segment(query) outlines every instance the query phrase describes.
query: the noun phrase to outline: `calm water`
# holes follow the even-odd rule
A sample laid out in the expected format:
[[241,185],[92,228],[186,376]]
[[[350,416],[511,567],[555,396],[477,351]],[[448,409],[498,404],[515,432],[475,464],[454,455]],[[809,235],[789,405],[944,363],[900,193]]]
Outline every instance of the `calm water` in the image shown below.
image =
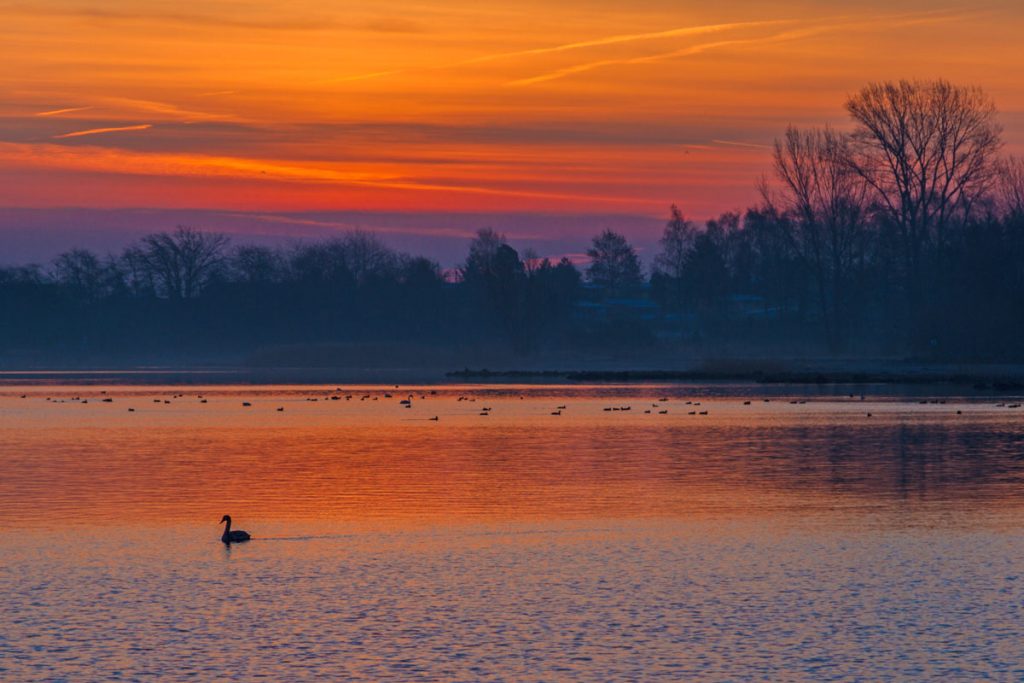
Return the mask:
[[[1024,478],[1024,410],[1012,399],[829,393],[787,396],[736,385],[659,387],[246,387],[66,386],[51,384],[0,388],[0,680],[673,680],[1024,679]],[[216,521],[229,512],[256,540],[224,548]]]

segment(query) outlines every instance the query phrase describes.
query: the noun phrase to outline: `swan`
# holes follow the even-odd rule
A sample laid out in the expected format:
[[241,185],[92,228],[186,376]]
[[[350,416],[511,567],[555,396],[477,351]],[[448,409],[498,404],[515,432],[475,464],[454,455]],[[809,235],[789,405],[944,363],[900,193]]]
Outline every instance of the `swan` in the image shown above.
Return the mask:
[[250,540],[250,535],[248,532],[240,530],[231,531],[231,517],[225,514],[222,518],[221,523],[227,523],[221,539],[224,543],[229,544],[233,542],[244,542]]

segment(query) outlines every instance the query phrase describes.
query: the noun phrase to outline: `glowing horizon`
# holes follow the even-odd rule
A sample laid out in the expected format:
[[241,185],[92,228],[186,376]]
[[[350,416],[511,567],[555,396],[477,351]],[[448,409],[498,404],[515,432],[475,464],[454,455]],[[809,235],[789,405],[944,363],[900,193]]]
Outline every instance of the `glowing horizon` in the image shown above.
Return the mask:
[[844,97],[868,80],[940,77],[984,87],[1001,109],[1008,151],[1024,150],[1024,59],[1017,48],[1024,10],[1007,1],[986,4],[862,3],[855,9],[836,3],[786,2],[766,9],[753,2],[709,9],[694,2],[655,2],[636,10],[601,2],[478,7],[462,0],[440,0],[434,4],[217,1],[186,11],[168,2],[112,1],[91,10],[64,0],[44,0],[30,5],[0,5],[5,45],[0,81],[0,207],[179,208],[268,211],[341,210],[347,211],[621,213],[662,216],[673,201],[700,218],[754,202],[756,177],[767,170],[770,145],[789,123],[846,125]]

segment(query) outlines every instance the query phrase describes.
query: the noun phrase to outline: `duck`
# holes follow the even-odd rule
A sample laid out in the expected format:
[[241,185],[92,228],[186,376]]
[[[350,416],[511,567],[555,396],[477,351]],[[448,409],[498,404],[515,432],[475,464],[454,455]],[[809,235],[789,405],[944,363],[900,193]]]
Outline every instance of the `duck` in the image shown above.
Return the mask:
[[241,530],[232,530],[231,525],[232,521],[230,515],[223,515],[221,522],[226,524],[221,539],[223,543],[228,544],[235,542],[243,542],[248,541],[252,538],[248,532]]

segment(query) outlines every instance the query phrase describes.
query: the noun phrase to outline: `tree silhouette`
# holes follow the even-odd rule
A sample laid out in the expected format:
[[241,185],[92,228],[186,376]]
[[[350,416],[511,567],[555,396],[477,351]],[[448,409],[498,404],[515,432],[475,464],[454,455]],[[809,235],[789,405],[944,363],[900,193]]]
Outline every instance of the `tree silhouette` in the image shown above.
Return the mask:
[[784,208],[793,218],[784,225],[792,228],[788,233],[797,252],[810,269],[816,283],[818,299],[829,347],[837,351],[845,339],[845,327],[849,314],[849,290],[852,270],[862,256],[866,221],[868,185],[851,167],[848,138],[830,128],[801,131],[790,126],[784,138],[775,142],[773,158],[775,172],[782,185],[780,196]]
[[179,226],[174,233],[156,233],[142,238],[139,251],[143,266],[148,271],[150,279],[156,284],[159,292],[172,299],[190,299],[197,296],[215,272],[223,263],[229,239],[222,234],[201,232],[189,227]]
[[661,252],[656,256],[652,273],[652,286],[657,290],[659,299],[670,309],[679,310],[683,305],[686,295],[685,277],[687,264],[691,257],[697,234],[696,226],[684,217],[677,205],[673,204],[670,208],[670,216],[660,240]]
[[[941,81],[905,81],[869,84],[847,101],[847,108],[856,125],[851,140],[850,165],[870,186],[874,198],[896,230],[910,315],[916,320],[922,312],[922,293],[927,259],[950,244],[949,230],[954,222],[962,224],[970,220],[974,208],[990,189],[994,179],[1001,132],[993,102],[980,88],[959,86]],[[920,345],[922,330],[915,330]]]
[[602,288],[610,295],[620,295],[643,283],[639,259],[634,248],[628,242],[624,236],[611,230],[605,230],[599,235],[593,238],[591,247],[586,252],[591,261],[587,269],[587,277],[590,282]]

